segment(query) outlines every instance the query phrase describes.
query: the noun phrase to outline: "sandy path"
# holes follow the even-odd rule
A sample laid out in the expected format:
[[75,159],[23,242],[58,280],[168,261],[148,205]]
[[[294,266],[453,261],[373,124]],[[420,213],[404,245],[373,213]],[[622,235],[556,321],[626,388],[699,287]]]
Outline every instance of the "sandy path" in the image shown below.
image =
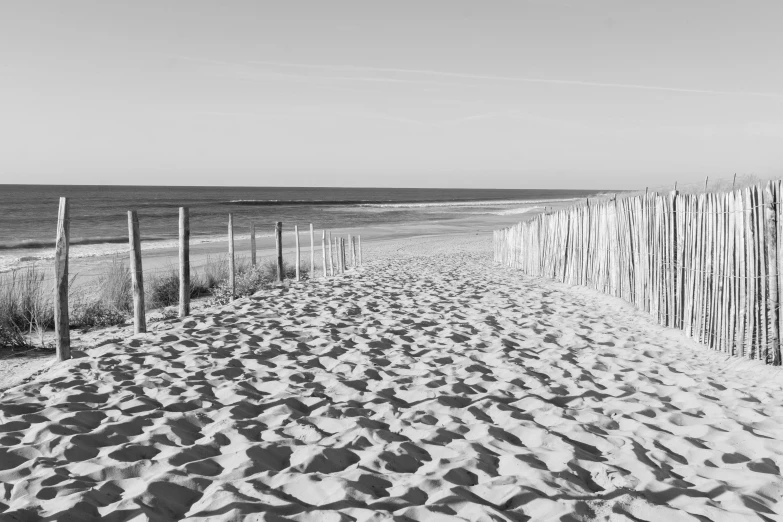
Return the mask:
[[196,315],[173,329],[105,345],[0,395],[0,520],[71,519],[314,520],[703,520],[780,520],[783,491],[783,375],[777,369],[726,358],[695,346],[678,332],[664,330],[616,300],[490,267],[489,243],[485,235],[460,238],[420,238],[366,249],[369,262],[360,274],[309,284],[296,284],[256,298],[239,300],[215,313]]

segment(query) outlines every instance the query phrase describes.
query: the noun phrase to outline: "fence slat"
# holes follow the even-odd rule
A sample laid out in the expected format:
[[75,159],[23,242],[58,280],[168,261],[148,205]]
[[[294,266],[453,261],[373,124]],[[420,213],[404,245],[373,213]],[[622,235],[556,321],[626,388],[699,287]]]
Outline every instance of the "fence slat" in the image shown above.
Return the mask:
[[180,206],[179,211],[179,317],[187,317],[190,313],[190,272],[189,249],[190,230],[189,219],[189,208]]
[[282,222],[276,222],[275,229],[276,252],[277,270],[277,276],[278,282],[282,282],[284,278],[283,256],[282,249]]
[[777,251],[777,228],[774,195],[774,190],[772,182],[768,182],[763,192],[765,229],[765,242],[767,257],[766,261],[767,271],[766,287],[768,314],[767,320],[768,330],[768,348],[765,363],[775,365],[780,364],[780,354],[778,314],[778,275],[777,270],[778,266]]
[[234,299],[236,295],[236,270],[235,261],[234,238],[233,214],[229,212],[228,219],[228,238],[229,284],[231,292],[231,298]]
[[329,251],[329,261],[330,275],[332,278],[335,274],[334,260],[333,253],[333,244],[332,235],[329,231],[328,245]]
[[322,229],[322,238],[321,247],[322,251],[323,277],[326,278],[327,276],[327,272],[326,249],[326,231]]
[[314,230],[313,225],[311,222],[309,226],[310,228],[310,271],[309,275],[310,279],[315,279],[315,253]]
[[300,255],[300,241],[298,225],[294,225],[295,243],[295,280],[300,282],[300,262],[301,264]]

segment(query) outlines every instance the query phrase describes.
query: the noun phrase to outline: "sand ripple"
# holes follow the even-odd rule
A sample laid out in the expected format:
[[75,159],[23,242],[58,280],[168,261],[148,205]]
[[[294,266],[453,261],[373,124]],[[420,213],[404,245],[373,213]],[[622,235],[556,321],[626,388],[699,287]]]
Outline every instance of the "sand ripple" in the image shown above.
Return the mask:
[[7,390],[0,399],[0,520],[119,520],[284,520],[307,521],[380,520],[493,520],[764,521],[782,519],[783,397],[780,372],[699,350],[680,333],[663,330],[615,300],[490,267],[487,240],[481,237],[470,240],[428,238],[367,250],[374,259],[361,273],[315,284],[296,284],[187,319],[174,329],[101,346],[28,383]]

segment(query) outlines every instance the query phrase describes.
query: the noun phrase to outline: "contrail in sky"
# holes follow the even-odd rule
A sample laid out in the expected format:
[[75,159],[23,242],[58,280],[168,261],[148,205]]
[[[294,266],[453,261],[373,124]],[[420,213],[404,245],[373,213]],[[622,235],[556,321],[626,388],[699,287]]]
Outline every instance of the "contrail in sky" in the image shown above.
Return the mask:
[[[717,95],[731,95],[769,97],[779,98],[783,97],[783,93],[757,92],[738,92],[648,85],[572,80],[567,80],[527,77],[518,77],[461,73],[416,69],[326,65],[264,61],[252,61],[248,64],[293,68],[338,71],[374,72],[385,73],[414,74],[466,79],[551,84],[616,88],[670,92]],[[393,78],[388,81],[395,81]]]

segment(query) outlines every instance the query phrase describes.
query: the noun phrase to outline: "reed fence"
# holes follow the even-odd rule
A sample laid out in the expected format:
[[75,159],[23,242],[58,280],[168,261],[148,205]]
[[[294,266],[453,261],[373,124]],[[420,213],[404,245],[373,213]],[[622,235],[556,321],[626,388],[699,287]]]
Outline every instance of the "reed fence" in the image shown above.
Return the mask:
[[735,356],[761,360],[770,365],[781,365],[780,331],[783,326],[779,306],[782,287],[779,275],[783,258],[783,210],[780,204],[781,180],[728,192],[693,194],[668,193],[621,198],[562,209],[494,232],[494,261],[529,275],[554,279],[570,285],[583,285],[625,300],[656,318],[661,325],[681,329],[690,337],[714,350]]

